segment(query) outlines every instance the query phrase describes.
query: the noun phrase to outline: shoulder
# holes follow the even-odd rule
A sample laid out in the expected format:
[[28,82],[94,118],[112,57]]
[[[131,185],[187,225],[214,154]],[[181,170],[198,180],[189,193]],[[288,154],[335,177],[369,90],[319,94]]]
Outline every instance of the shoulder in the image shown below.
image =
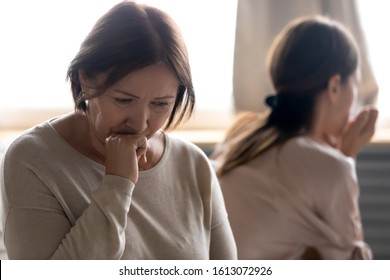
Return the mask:
[[7,163],[32,160],[35,160],[43,155],[45,151],[50,152],[50,145],[52,137],[51,138],[50,124],[46,122],[36,126],[25,131],[12,142],[6,150],[4,154],[4,162]]
[[169,150],[174,153],[176,154],[177,153],[182,155],[182,157],[188,157],[195,158],[198,160],[208,160],[208,159],[205,153],[198,146],[193,143],[172,134],[167,133],[166,136],[167,141]]
[[351,171],[354,167],[354,160],[351,158],[346,156],[340,151],[328,145],[319,143],[307,136],[297,137],[290,140],[281,147],[280,154],[282,156],[283,160],[290,164],[301,164],[309,170],[323,169],[323,171],[334,172],[333,174],[337,174],[340,172]]
[[11,143],[5,152],[2,158],[0,173],[1,180],[0,185],[9,194],[8,199],[15,199],[19,194],[24,192],[26,187],[34,186],[39,187],[37,183],[37,171],[42,165],[46,168],[53,165],[49,158],[52,152],[49,147],[50,139],[47,139],[45,129],[46,131],[46,124],[42,124],[25,131]]
[[166,134],[167,146],[168,162],[175,164],[183,170],[191,171],[197,177],[201,176],[208,177],[213,176],[214,171],[211,165],[211,163],[205,152],[193,143],[183,139],[171,134]]

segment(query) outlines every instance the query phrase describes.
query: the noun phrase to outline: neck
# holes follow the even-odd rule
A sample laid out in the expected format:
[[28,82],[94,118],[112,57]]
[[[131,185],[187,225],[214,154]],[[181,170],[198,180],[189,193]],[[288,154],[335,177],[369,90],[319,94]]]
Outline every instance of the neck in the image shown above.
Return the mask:
[[328,115],[327,107],[325,105],[322,99],[318,97],[318,100],[315,105],[313,116],[313,118],[310,129],[308,134],[315,140],[320,143],[329,143],[329,138],[328,140],[329,135],[327,135],[326,130],[326,126]]
[[308,133],[311,138],[320,143],[330,145],[334,147],[338,147],[338,141],[337,137],[327,132],[327,131],[326,127],[328,118],[327,119],[327,114],[326,110],[318,110],[314,116],[313,121],[311,125],[311,128]]
[[87,116],[83,113],[79,112],[76,112],[73,117],[74,125],[76,129],[76,132],[78,136],[80,145],[85,154],[90,158],[99,163],[103,165],[105,164],[105,143],[101,142],[98,138],[90,128],[90,124],[89,124]]

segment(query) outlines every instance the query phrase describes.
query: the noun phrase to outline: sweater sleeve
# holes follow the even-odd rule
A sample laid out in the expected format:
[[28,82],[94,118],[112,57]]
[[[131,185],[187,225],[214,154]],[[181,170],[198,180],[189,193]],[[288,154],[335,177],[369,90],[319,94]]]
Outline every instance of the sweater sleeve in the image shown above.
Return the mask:
[[237,250],[236,245],[230,224],[228,219],[225,205],[223,197],[219,183],[214,173],[211,171],[212,187],[211,191],[212,219],[211,229],[210,250],[210,259],[215,259],[219,260],[226,259],[237,259]]
[[279,165],[284,176],[284,184],[295,187],[285,190],[286,201],[290,204],[292,221],[294,221],[296,226],[300,225],[298,232],[306,234],[306,242],[317,249],[323,259],[371,258],[371,252],[368,246],[363,242],[363,232],[358,204],[359,192],[354,160],[347,157],[338,150],[332,147],[318,143],[307,137],[301,137],[286,144],[280,154]]
[[372,254],[370,248],[363,240],[363,231],[358,203],[359,193],[359,187],[356,174],[354,160],[351,158],[345,158],[333,164],[333,178],[328,179],[329,185],[326,192],[321,192],[317,199],[316,203],[319,215],[328,224],[335,234],[333,239],[333,246],[324,246],[319,248],[321,254],[324,259],[372,259]]
[[4,241],[9,259],[120,259],[123,253],[125,242],[125,237],[124,233],[134,185],[131,181],[117,176],[104,176],[99,187],[91,195],[91,202],[74,224],[72,225],[63,210],[63,206],[50,191],[45,182],[32,169],[16,159],[16,155],[5,160],[1,169],[1,186],[3,203],[2,204],[4,219],[3,223],[4,233]]

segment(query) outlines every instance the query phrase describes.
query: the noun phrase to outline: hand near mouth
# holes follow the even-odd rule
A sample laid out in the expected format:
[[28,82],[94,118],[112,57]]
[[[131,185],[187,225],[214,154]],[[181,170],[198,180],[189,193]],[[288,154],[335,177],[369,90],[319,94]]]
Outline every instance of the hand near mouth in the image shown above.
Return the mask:
[[337,148],[347,156],[352,157],[356,157],[359,152],[370,140],[374,134],[375,130],[375,124],[377,119],[378,111],[377,109],[373,107],[368,106],[361,109],[361,110],[355,118],[349,122],[347,124],[341,137],[337,138],[333,138],[329,137],[329,143],[333,146]]
[[114,175],[129,179],[135,184],[138,180],[139,170],[138,163],[147,163],[146,152],[149,147],[147,138],[141,135],[115,134],[106,138],[105,144],[106,164],[106,175]]

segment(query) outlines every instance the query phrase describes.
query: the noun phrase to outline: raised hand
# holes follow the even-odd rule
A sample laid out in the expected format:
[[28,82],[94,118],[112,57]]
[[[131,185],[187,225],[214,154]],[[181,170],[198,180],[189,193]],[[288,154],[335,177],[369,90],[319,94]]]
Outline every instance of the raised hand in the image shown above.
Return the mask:
[[139,170],[138,163],[139,161],[146,162],[146,152],[148,148],[148,142],[146,137],[138,135],[112,135],[107,138],[105,146],[106,174],[109,175],[116,175],[125,178],[129,179],[135,184],[138,180]]
[[344,154],[348,156],[355,157],[358,153],[370,140],[374,134],[375,130],[375,125],[377,118],[378,112],[376,108],[370,107],[364,107],[359,113],[352,121],[348,123],[341,138],[339,142],[339,148]]

